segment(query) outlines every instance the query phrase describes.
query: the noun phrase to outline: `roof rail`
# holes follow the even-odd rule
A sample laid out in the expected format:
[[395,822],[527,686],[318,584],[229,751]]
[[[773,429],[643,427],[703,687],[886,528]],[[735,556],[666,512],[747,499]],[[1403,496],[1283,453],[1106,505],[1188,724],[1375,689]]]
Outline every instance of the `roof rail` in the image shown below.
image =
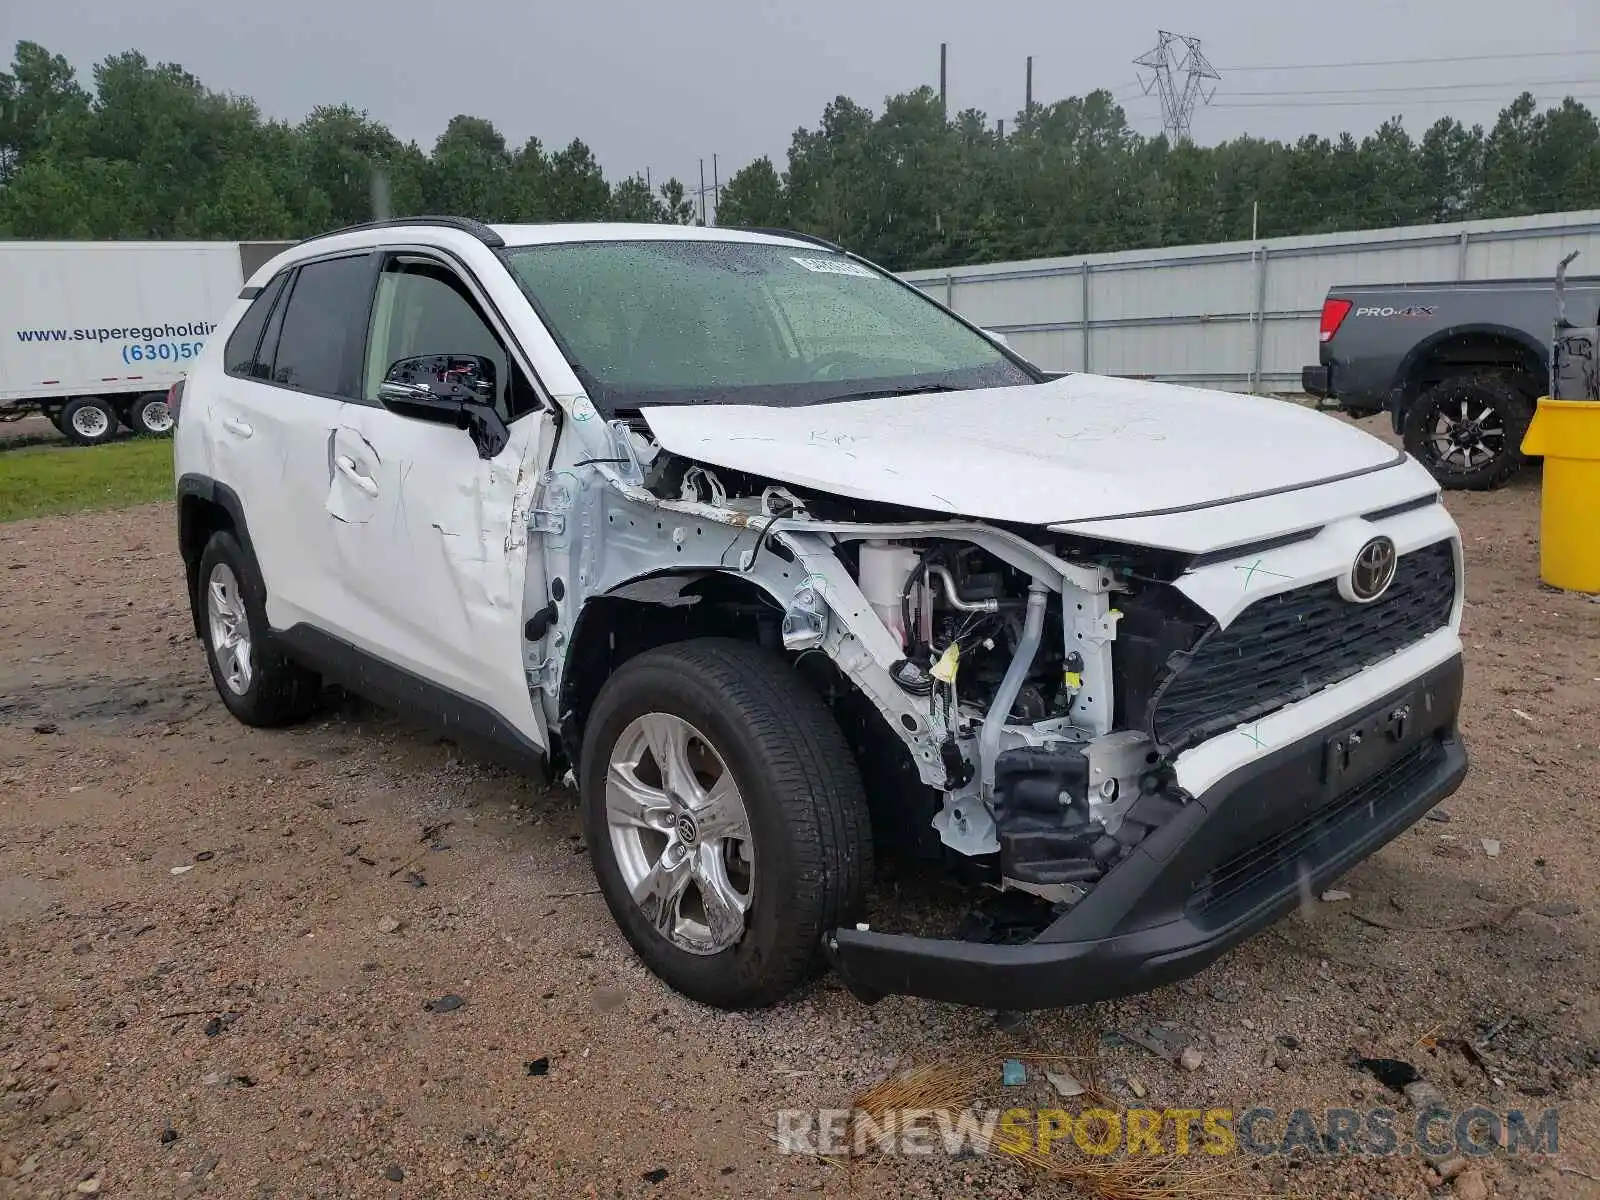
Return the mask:
[[815,245],[843,253],[844,248],[835,243],[811,234],[786,229],[771,227],[729,227],[745,232],[783,237]]
[[485,223],[472,218],[449,215],[417,215],[364,222],[332,230],[303,239],[303,242],[354,232],[379,229],[429,226],[453,229],[469,234],[491,248],[501,248],[505,244],[503,238]]

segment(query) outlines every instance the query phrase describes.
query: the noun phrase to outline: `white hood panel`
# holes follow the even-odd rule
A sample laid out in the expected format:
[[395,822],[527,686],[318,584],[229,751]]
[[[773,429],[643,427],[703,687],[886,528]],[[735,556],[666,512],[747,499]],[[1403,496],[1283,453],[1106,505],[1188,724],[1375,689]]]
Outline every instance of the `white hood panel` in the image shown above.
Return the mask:
[[798,407],[704,405],[645,408],[642,414],[661,445],[677,455],[827,493],[983,519],[1035,525],[1053,525],[1196,508],[1305,487],[1398,463],[1404,457],[1379,439],[1325,415],[1279,400],[1078,373],[1040,385],[885,398]]

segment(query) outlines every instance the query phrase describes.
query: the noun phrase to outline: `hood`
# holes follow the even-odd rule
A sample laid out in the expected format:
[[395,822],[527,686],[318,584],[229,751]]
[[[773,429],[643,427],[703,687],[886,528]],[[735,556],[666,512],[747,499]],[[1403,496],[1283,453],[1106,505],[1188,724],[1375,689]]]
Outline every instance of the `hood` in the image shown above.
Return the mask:
[[760,475],[805,489],[995,521],[1044,525],[1200,508],[1307,487],[1404,462],[1404,455],[1351,425],[1283,400],[1077,373],[1039,385],[884,398],[796,407],[702,405],[645,408],[642,415],[665,450],[703,463]]

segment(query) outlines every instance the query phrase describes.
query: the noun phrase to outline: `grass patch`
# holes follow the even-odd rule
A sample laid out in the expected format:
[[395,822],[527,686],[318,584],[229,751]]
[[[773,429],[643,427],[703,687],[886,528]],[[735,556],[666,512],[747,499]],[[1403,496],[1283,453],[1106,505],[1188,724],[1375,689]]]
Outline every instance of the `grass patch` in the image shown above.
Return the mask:
[[50,445],[0,451],[0,523],[32,517],[125,507],[169,498],[174,494],[172,440],[139,438],[90,447]]

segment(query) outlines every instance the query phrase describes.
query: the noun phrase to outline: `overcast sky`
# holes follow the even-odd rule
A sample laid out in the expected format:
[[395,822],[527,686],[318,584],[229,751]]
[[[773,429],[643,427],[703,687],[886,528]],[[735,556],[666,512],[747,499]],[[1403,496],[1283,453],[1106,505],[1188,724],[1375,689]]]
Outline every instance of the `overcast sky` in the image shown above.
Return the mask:
[[[1271,137],[1369,131],[1390,113],[1402,113],[1415,133],[1444,113],[1485,123],[1525,85],[1544,102],[1572,93],[1600,109],[1600,2],[1589,0],[1154,0],[1139,4],[1086,0],[237,0],[0,0],[0,40],[32,39],[70,58],[87,85],[92,64],[109,53],[134,47],[155,61],[178,61],[214,89],[248,94],[271,116],[297,120],[316,104],[348,101],[428,149],[453,113],[491,118],[514,146],[531,134],[553,147],[582,136],[612,179],[648,168],[657,182],[674,172],[694,186],[702,155],[709,184],[716,153],[723,181],[744,162],[767,153],[781,168],[792,131],[816,124],[825,103],[840,93],[877,109],[886,95],[938,81],[938,43],[950,43],[950,111],[973,107],[1010,122],[1023,102],[1025,57],[1035,56],[1035,99],[1043,102],[1104,86],[1123,99],[1134,128],[1151,135],[1160,131],[1160,104],[1140,95],[1133,58],[1154,46],[1160,27],[1197,36],[1222,77],[1213,103],[1193,118],[1196,141],[1211,142],[1246,132]],[[1336,65],[1420,57],[1459,61],[1363,67]]]

